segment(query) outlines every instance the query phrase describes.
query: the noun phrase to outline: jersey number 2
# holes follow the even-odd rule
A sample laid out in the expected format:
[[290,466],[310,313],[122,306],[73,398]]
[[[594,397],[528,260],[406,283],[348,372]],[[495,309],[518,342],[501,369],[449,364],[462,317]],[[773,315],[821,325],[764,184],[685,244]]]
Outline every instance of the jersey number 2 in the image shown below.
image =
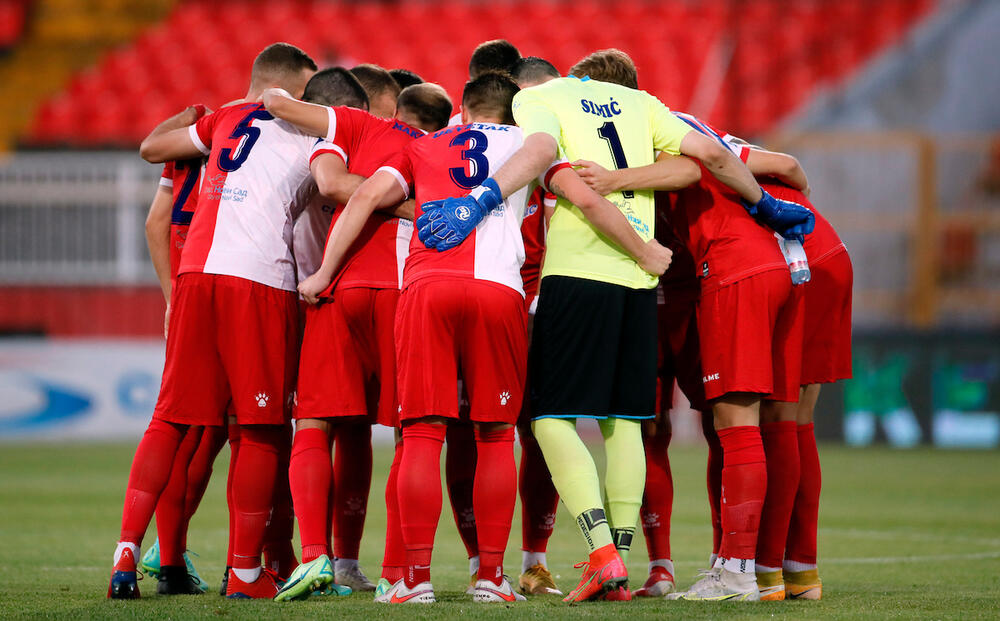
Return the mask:
[[485,153],[488,146],[488,138],[482,131],[468,130],[457,134],[449,143],[450,147],[469,144],[468,148],[462,151],[461,155],[462,159],[469,162],[469,170],[471,174],[467,174],[464,166],[449,168],[449,173],[452,180],[456,185],[465,189],[472,189],[480,185],[489,176],[489,161]]
[[[613,122],[609,121],[603,124],[597,131],[599,137],[608,142],[616,168],[620,170],[628,167],[627,161],[622,146],[617,130]],[[626,190],[622,192],[624,198],[629,199],[634,198],[634,192],[630,190]]]
[[240,140],[235,150],[228,148],[221,149],[218,160],[219,169],[228,172],[232,172],[240,168],[248,157],[253,146],[260,136],[260,129],[251,125],[254,119],[258,119],[264,121],[273,120],[273,116],[264,109],[256,109],[249,113],[235,128],[230,138]]

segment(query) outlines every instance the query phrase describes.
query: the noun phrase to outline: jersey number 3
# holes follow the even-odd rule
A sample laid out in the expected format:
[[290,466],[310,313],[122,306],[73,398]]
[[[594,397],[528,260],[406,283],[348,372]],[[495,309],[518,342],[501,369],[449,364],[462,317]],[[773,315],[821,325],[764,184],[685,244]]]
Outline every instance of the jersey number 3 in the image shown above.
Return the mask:
[[450,141],[449,146],[468,145],[468,148],[464,149],[461,154],[462,159],[469,162],[469,174],[467,174],[465,166],[448,168],[452,181],[458,186],[465,189],[472,189],[480,185],[489,176],[489,161],[485,153],[488,146],[488,138],[483,132],[475,130],[468,130],[458,134]]
[[[618,170],[628,168],[627,162],[621,142],[616,128],[613,122],[609,121],[603,124],[597,131],[599,137],[608,142],[615,165]],[[630,190],[626,190],[622,192],[624,198],[629,199],[634,198],[634,192]]]
[[249,113],[235,128],[230,138],[240,140],[235,150],[227,147],[220,151],[218,163],[220,169],[227,172],[233,172],[240,168],[248,157],[252,148],[260,136],[261,130],[251,125],[254,119],[265,121],[273,120],[273,116],[264,109],[256,109]]

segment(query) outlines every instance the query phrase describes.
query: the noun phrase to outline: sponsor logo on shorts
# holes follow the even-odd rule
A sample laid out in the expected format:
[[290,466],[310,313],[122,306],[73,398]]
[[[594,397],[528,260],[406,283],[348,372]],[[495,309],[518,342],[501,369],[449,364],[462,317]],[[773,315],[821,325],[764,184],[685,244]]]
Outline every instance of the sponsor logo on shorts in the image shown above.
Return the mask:
[[709,275],[709,265],[707,261],[704,261],[702,267],[702,277],[706,279]]
[[714,373],[703,376],[703,383],[707,383],[712,381],[716,381],[720,379],[720,373]]
[[506,406],[511,396],[509,392],[505,391],[503,391],[500,395],[500,405],[502,406]]
[[263,408],[266,407],[270,398],[266,393],[261,392],[255,395],[254,398],[259,408]]

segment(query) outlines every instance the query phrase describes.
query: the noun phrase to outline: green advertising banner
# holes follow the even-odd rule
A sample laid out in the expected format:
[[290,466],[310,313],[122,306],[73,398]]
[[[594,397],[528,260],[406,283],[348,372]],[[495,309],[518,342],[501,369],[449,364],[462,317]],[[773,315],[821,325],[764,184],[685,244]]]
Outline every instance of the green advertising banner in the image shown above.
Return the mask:
[[853,379],[823,387],[816,413],[816,433],[826,440],[840,440],[853,447],[884,443],[901,448],[930,444],[938,447],[992,449],[1000,447],[1000,331],[971,332],[854,332]]

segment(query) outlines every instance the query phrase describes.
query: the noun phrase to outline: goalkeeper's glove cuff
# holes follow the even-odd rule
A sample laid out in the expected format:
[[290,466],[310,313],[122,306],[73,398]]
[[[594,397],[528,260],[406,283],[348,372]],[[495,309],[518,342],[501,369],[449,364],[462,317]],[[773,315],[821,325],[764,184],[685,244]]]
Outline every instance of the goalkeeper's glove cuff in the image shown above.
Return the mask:
[[475,200],[484,210],[482,217],[484,217],[503,203],[503,197],[499,187],[493,178],[489,177],[479,186],[471,191],[469,196]]

